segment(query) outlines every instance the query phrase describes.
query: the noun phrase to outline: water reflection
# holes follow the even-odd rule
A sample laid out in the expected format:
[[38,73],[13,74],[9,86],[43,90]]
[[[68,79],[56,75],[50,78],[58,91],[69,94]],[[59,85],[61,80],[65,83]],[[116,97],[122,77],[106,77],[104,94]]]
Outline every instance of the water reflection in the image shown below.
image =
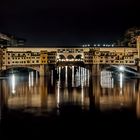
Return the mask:
[[12,94],[15,94],[16,90],[15,92],[15,77],[14,73],[11,77],[12,90]]
[[101,74],[101,87],[104,88],[114,88],[114,80],[112,76],[112,73],[109,71],[102,71]]
[[[125,79],[122,72],[118,77],[112,77],[112,72],[103,71],[100,77],[93,77],[89,75],[90,73],[88,69],[80,67],[76,67],[72,66],[73,67],[57,67],[56,72],[52,69],[50,77],[38,77],[38,74],[35,72],[30,72],[27,76],[23,75],[24,76],[14,74],[9,77],[9,80],[1,80],[2,94],[1,99],[1,103],[2,107],[7,107],[10,109],[24,109],[24,111],[31,109],[30,111],[36,108],[41,111],[45,109],[48,112],[52,111],[56,108],[58,114],[60,113],[59,110],[61,106],[66,103],[79,105],[82,109],[89,110],[94,109],[98,109],[101,111],[124,108],[132,109],[132,113],[135,110],[137,117],[140,118],[140,83],[139,79]],[[35,112],[38,113],[38,110]]]

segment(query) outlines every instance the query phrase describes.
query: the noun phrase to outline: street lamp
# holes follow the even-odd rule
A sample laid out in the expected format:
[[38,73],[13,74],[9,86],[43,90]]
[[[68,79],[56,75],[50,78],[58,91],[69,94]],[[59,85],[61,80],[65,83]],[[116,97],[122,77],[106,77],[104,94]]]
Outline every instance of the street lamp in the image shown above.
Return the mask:
[[119,71],[124,72],[125,69],[124,66],[120,66],[119,69]]

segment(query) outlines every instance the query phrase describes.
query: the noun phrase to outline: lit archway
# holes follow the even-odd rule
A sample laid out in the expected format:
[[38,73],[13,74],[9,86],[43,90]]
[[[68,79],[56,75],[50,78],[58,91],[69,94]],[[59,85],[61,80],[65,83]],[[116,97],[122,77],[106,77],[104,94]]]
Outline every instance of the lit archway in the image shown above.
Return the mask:
[[78,55],[74,58],[78,59],[82,59],[82,55]]
[[59,59],[65,59],[67,58],[63,55],[59,55]]
[[69,55],[68,54],[67,59],[74,59],[74,56],[73,55]]

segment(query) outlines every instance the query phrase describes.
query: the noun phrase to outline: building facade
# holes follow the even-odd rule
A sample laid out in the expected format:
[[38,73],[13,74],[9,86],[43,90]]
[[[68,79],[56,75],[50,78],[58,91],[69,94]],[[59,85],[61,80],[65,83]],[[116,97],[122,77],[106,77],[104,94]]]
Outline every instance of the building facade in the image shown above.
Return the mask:
[[125,48],[120,47],[100,47],[76,48],[56,48],[58,47],[51,48],[43,47],[45,48],[37,47],[39,48],[29,47],[4,47],[0,49],[0,54],[1,60],[0,58],[1,64],[1,69],[6,69],[8,65],[9,66],[16,66],[23,65],[21,66],[34,65],[44,65],[48,64],[49,65],[53,64],[54,65],[58,63],[59,62],[76,62],[81,61],[86,65],[96,65],[100,64],[119,65],[136,65],[138,62],[138,66],[140,66],[140,37],[137,38],[137,43],[136,47],[123,47]]

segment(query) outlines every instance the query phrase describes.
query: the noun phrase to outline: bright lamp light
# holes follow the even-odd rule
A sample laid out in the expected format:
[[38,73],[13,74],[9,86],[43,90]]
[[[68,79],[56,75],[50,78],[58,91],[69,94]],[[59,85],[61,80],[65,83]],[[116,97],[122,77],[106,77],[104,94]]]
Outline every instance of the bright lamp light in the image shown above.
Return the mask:
[[124,71],[125,67],[124,69],[124,66],[120,66],[119,69],[120,71]]

